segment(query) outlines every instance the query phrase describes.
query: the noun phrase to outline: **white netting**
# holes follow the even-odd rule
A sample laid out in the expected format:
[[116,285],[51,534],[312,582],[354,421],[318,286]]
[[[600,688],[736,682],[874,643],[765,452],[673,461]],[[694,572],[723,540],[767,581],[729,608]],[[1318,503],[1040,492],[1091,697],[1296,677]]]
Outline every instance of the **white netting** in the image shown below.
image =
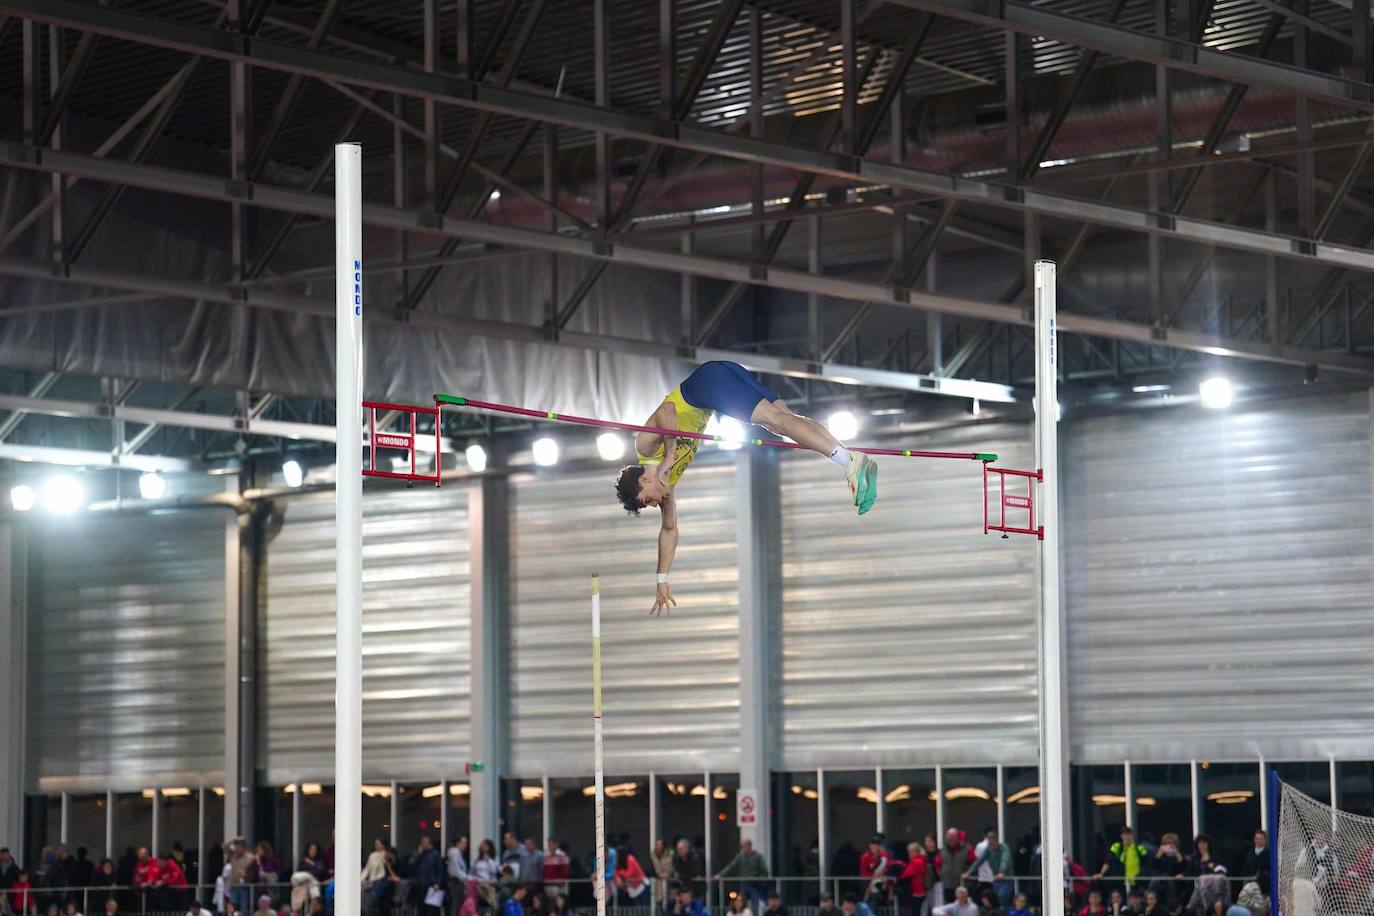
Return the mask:
[[1278,868],[1278,916],[1374,916],[1374,818],[1347,813],[1314,799],[1287,785],[1281,785],[1278,827],[1276,833],[1276,856]]

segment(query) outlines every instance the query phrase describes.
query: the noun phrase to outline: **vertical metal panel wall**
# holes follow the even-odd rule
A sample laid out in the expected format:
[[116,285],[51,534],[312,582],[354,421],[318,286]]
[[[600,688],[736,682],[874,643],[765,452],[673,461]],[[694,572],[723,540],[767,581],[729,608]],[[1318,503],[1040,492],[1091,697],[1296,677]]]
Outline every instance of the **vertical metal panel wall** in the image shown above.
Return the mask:
[[1369,756],[1374,750],[1374,705],[1368,688],[1374,644],[1369,608],[1372,590],[1369,413],[1364,392],[1210,411],[1194,406],[1089,419],[1069,426],[1067,445],[1066,579],[1072,736],[1076,763],[1216,758]]
[[224,759],[224,510],[217,509],[117,517],[83,513],[70,519],[39,519],[31,526],[29,614],[29,773],[41,789],[112,785],[126,790],[221,779]]
[[[784,460],[782,476],[783,586],[780,665],[774,690],[780,699],[780,768],[865,764],[883,765],[1034,761],[1036,741],[1036,675],[1034,541],[1024,536],[1007,539],[982,533],[982,466],[974,461],[880,458],[879,499],[870,514],[858,518],[839,469],[813,454],[795,454]],[[903,438],[899,447],[997,452],[1004,467],[1032,467],[1028,425],[981,424]]]
[[[376,780],[424,780],[461,773],[469,749],[470,643],[467,493],[463,486],[399,488],[370,491],[364,495],[363,548],[364,569],[363,646],[364,778]],[[335,536],[333,494],[325,493],[284,501],[285,517],[281,530],[265,549],[259,630],[259,762],[269,784],[332,778],[334,734]]]
[[600,572],[602,595],[605,755],[607,773],[633,774],[655,769],[677,772],[738,767],[738,589],[733,458],[703,450],[678,489],[681,541],[672,571],[672,590],[679,604],[669,617],[651,618],[659,512],[647,509],[640,518],[629,518],[612,495],[613,468],[517,479],[512,483],[511,580],[508,670],[511,774],[582,775],[592,771],[590,578]]

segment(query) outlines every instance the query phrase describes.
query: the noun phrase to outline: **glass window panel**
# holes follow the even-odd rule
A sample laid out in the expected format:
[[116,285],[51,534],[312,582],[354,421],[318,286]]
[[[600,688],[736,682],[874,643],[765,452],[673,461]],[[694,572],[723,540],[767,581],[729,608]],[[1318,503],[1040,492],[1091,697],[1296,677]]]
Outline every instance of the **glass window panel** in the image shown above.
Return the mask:
[[996,768],[966,768],[962,769],[944,769],[943,774],[943,784],[945,797],[945,824],[947,828],[955,828],[966,832],[970,842],[975,844],[981,840],[986,830],[996,828],[997,822],[996,785]]
[[1229,869],[1232,875],[1241,875],[1247,850],[1252,849],[1253,836],[1261,823],[1258,762],[1215,762],[1199,761],[1199,786],[1202,830],[1213,837],[1215,859]]
[[1153,846],[1158,844],[1166,833],[1177,833],[1180,840],[1180,851],[1187,856],[1192,850],[1191,826],[1192,822],[1190,765],[1185,764],[1145,764],[1133,766],[1133,790],[1135,797],[1136,830],[1142,843]]
[[1039,776],[1037,767],[1005,767],[1003,775],[1004,789],[1006,793],[1005,816],[1006,841],[1013,850],[1016,873],[1020,875],[1031,875],[1031,856],[1038,841],[1040,808]]
[[[872,770],[828,770],[824,773],[828,819],[828,847],[831,853],[831,867],[827,873],[839,877],[854,877],[858,875],[859,858],[876,828],[876,772]],[[857,891],[854,886],[847,889]]]
[[[127,793],[115,795],[114,830],[114,844],[118,855],[112,857],[118,863],[121,856],[132,853],[139,847],[148,845],[151,840],[152,824],[152,801],[139,793]],[[128,884],[125,880],[120,884]]]
[[1374,762],[1361,761],[1359,762],[1341,762],[1337,763],[1338,789],[1338,806],[1344,811],[1362,816],[1374,816]]
[[446,812],[449,822],[448,834],[451,842],[468,835],[470,841],[468,853],[470,863],[481,838],[474,840],[470,837],[470,784],[466,782],[449,782]]
[[[818,828],[819,800],[816,770],[778,774],[775,808],[774,859],[778,869],[787,876],[819,878],[819,837]],[[813,905],[820,891],[818,882],[790,881],[784,885],[784,902],[790,905]]]
[[1331,804],[1329,762],[1325,761],[1305,761],[1303,762],[1280,762],[1266,763],[1269,767],[1277,771],[1281,780],[1315,799],[1324,803]]
[[582,865],[584,874],[589,867],[594,855],[595,807],[594,796],[586,791],[595,787],[592,777],[552,778],[550,788],[553,795],[554,823],[561,839],[568,844],[570,857],[578,860]]
[[711,821],[712,837],[712,855],[707,867],[710,874],[718,871],[739,852],[739,831],[736,825],[736,794],[739,787],[739,774],[727,773],[712,773]]
[[87,795],[72,795],[69,801],[69,846],[74,853],[82,846],[87,848],[89,858],[96,862],[107,854],[104,848],[106,819],[105,798],[104,793]]
[[[302,835],[305,843],[316,842],[325,850],[332,849],[334,842],[334,786],[316,783],[302,783],[303,828]],[[362,841],[365,849],[370,849],[373,837],[364,836]]]
[[256,811],[255,836],[250,838],[250,842],[261,840],[271,845],[277,858],[286,867],[295,863],[287,863],[291,857],[292,797],[295,786],[284,788],[259,787],[256,796],[257,807]]
[[698,855],[703,855],[705,810],[703,774],[699,773],[673,774],[660,776],[660,833],[669,845],[675,845],[678,839],[686,839]]
[[1071,769],[1072,808],[1075,819],[1075,858],[1091,872],[1096,872],[1104,861],[1110,844],[1118,840],[1120,829],[1127,821],[1125,806],[1125,774],[1123,766],[1078,766]]
[[438,783],[406,784],[399,787],[401,802],[400,808],[402,828],[401,834],[407,851],[417,847],[421,836],[429,836],[433,847],[443,852],[440,846],[442,799],[442,786]]
[[[181,863],[184,871],[187,864],[195,859],[195,851],[198,847],[199,805],[198,790],[190,787],[174,787],[164,790],[162,801],[162,848],[158,852],[159,856],[169,855],[178,843],[182,852]],[[192,876],[188,874],[188,881],[192,881]]]
[[885,770],[883,775],[886,800],[887,836],[901,850],[910,842],[922,842],[926,835],[935,833],[937,825],[937,807],[935,797],[935,771],[931,769]]
[[648,856],[651,846],[649,835],[649,800],[647,775],[630,776],[608,776],[605,780],[606,802],[605,818],[607,842],[618,848],[625,846],[633,854],[647,874],[653,872]]
[[362,844],[364,850],[370,850],[375,840],[380,839],[389,846],[391,842],[391,790],[389,784],[364,784],[361,802]]
[[[208,849],[206,858],[205,883],[211,883],[213,879],[221,874],[224,857],[223,843],[225,839],[224,822],[225,799],[223,787],[206,787],[206,816],[205,839]],[[308,794],[305,801],[309,801]]]

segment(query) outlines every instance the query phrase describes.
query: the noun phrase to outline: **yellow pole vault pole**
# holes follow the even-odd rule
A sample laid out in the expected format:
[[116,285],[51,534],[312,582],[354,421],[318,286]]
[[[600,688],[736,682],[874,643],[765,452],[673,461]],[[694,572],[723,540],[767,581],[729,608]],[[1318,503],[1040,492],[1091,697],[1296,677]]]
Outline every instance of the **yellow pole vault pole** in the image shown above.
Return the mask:
[[594,716],[595,843],[597,867],[594,882],[594,887],[597,916],[606,916],[606,883],[607,855],[605,835],[605,808],[603,752],[601,650],[599,574],[592,577],[592,669]]

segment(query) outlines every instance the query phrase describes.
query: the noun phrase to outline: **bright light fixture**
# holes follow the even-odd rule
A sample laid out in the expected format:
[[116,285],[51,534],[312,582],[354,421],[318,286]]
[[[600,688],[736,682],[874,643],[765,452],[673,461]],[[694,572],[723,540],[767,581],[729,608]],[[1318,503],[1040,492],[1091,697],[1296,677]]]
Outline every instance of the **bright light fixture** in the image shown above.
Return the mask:
[[719,421],[717,434],[723,438],[718,444],[722,449],[733,450],[740,448],[744,443],[746,435],[745,427],[738,421],[728,416],[722,416]]
[[44,510],[58,514],[71,514],[85,504],[86,494],[81,484],[73,477],[63,475],[48,479],[41,487],[41,500]]
[[1206,379],[1199,385],[1199,396],[1203,406],[1212,409],[1224,409],[1231,405],[1233,398],[1233,388],[1230,380],[1222,376],[1214,376]]
[[300,463],[294,460],[289,460],[284,462],[281,469],[284,480],[287,486],[294,488],[301,486],[304,478],[304,468]]
[[465,450],[465,458],[470,471],[474,473],[482,473],[487,468],[487,454],[484,448],[479,444],[470,444]]
[[542,467],[549,467],[555,465],[559,459],[559,447],[557,441],[549,437],[541,437],[532,443],[532,455],[535,465]]
[[140,496],[146,500],[155,500],[160,499],[165,495],[167,487],[166,480],[162,475],[156,472],[143,473],[139,478],[139,486]]
[[20,484],[10,489],[10,500],[12,509],[18,512],[26,512],[31,510],[36,502],[36,495],[32,487]]
[[842,441],[852,439],[859,432],[859,421],[855,414],[847,410],[840,410],[831,414],[826,423],[827,427],[833,436]]
[[624,437],[614,432],[606,432],[599,435],[596,440],[596,445],[599,456],[606,461],[616,461],[621,459],[625,452],[626,445]]

